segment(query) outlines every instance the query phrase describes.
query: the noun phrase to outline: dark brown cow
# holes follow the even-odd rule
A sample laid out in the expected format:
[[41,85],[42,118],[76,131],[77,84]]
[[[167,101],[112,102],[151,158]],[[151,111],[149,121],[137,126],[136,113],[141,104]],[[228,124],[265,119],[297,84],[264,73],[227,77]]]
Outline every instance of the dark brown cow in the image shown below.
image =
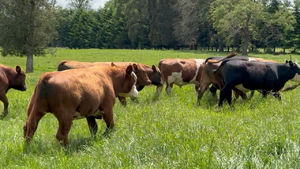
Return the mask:
[[[165,89],[167,94],[170,94],[173,86],[173,84],[180,86],[180,87],[187,84],[194,84],[196,89],[198,89],[200,79],[201,79],[202,72],[202,68],[201,66],[204,61],[203,59],[164,59],[159,62],[159,66],[158,66],[160,70],[162,75],[162,79],[166,84],[166,89]],[[157,87],[157,93],[161,93],[162,87],[161,85],[161,87]]]
[[0,89],[0,99],[3,103],[4,105],[4,109],[1,116],[4,117],[8,114],[8,107],[9,103],[7,98],[6,95],[9,89],[13,88],[14,89],[22,91],[26,91],[27,88],[25,82],[26,76],[24,72],[21,68],[20,66],[16,66],[16,69],[11,68],[7,66],[3,65],[0,64],[0,84],[1,82]]
[[37,128],[39,121],[45,114],[47,112],[53,113],[59,122],[59,128],[56,135],[56,138],[65,145],[69,145],[68,134],[71,128],[72,120],[77,119],[86,118],[92,135],[96,134],[97,128],[96,118],[103,118],[108,129],[114,127],[113,108],[115,102],[115,98],[117,95],[137,97],[138,93],[135,86],[137,79],[136,75],[133,72],[133,68],[130,64],[126,69],[113,67],[91,67],[79,69],[74,69],[58,72],[60,71],[51,72],[43,74],[40,78],[33,94],[31,97],[27,110],[27,120],[24,125],[24,138],[28,141],[32,138]]
[[[113,62],[113,64],[117,67],[125,68],[129,65],[133,65],[135,70],[134,71],[136,74],[138,79],[137,82],[137,90],[140,91],[146,85],[150,85],[150,83],[155,85],[157,86],[162,85],[161,82],[161,75],[159,70],[153,65],[152,68],[146,65],[138,63],[130,62]],[[58,67],[58,71],[60,71],[70,69],[75,69],[87,67],[98,66],[111,66],[111,62],[95,62],[93,63],[89,62],[69,61],[64,60],[59,63]],[[120,101],[122,105],[126,105],[126,98],[121,96],[117,96]]]

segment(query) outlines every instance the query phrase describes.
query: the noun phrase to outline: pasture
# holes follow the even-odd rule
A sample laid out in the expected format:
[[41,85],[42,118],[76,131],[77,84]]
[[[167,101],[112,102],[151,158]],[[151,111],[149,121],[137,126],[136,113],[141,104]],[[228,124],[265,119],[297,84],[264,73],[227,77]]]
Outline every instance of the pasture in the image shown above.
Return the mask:
[[[69,133],[70,147],[66,149],[59,144],[55,137],[58,127],[58,122],[54,116],[50,114],[45,115],[41,120],[30,145],[25,145],[23,137],[23,125],[26,119],[26,108],[39,76],[43,73],[49,71],[55,71],[60,60],[73,60],[94,62],[99,61],[128,61],[144,63],[150,65],[157,65],[160,59],[167,58],[206,58],[210,56],[224,56],[228,53],[205,52],[199,51],[182,51],[126,50],[101,50],[97,49],[81,50],[58,49],[54,58],[50,55],[34,58],[34,73],[27,74],[26,82],[28,89],[25,93],[11,89],[7,94],[9,102],[9,114],[4,118],[0,120],[0,168],[133,168],[300,168],[300,101],[300,88],[281,94],[282,102],[270,96],[264,100],[257,91],[252,99],[247,101],[239,99],[234,103],[234,107],[229,107],[226,102],[221,110],[216,109],[217,101],[212,99],[210,93],[206,92],[203,97],[199,106],[196,103],[197,96],[193,86],[174,87],[171,94],[167,95],[164,90],[159,98],[155,94],[156,87],[152,86],[145,87],[139,94],[139,98],[135,101],[128,100],[127,107],[123,107],[117,99],[114,109],[115,127],[110,135],[102,135],[105,129],[104,120],[97,120],[99,129],[95,138],[91,136],[85,119],[75,120]],[[0,62],[11,67],[18,65],[25,69],[26,58],[0,56]],[[289,55],[269,55],[249,54],[252,56],[284,62],[285,59],[289,59]],[[292,55],[293,60],[299,60],[300,56]],[[1,102],[0,111],[4,110]]]

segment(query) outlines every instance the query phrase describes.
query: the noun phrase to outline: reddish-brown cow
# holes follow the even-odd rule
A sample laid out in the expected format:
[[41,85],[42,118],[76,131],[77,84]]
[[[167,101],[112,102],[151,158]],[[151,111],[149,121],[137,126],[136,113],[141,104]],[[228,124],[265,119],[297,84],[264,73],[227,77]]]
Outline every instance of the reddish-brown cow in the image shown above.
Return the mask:
[[[139,86],[150,85],[150,83],[155,84],[153,85],[161,84],[160,77],[160,73],[153,64],[152,69],[148,66],[143,64],[130,62],[113,62],[113,63],[116,67],[125,68],[129,65],[133,65],[134,67],[134,72],[137,76],[137,88],[139,92],[142,87]],[[89,62],[69,61],[64,60],[59,63],[58,67],[58,71],[60,71],[70,69],[75,69],[87,67],[98,66],[111,66],[111,62],[95,62],[93,63]],[[122,105],[126,105],[126,98],[121,96],[117,96],[120,101]]]
[[[167,94],[170,94],[173,86],[173,84],[180,86],[180,87],[187,84],[193,84],[195,85],[195,89],[197,90],[199,86],[199,82],[201,78],[202,72],[201,74],[202,70],[201,64],[205,61],[202,59],[164,59],[159,62],[159,66],[158,66],[161,72],[163,81],[166,82],[166,89],[165,89]],[[163,86],[158,86],[157,89],[157,94],[161,93],[162,87]]]
[[26,76],[24,72],[21,68],[20,66],[16,66],[16,69],[11,68],[0,64],[0,84],[1,82],[0,89],[0,99],[3,103],[4,105],[4,109],[1,116],[4,117],[8,114],[8,106],[9,104],[6,94],[10,88],[11,88],[22,91],[26,91],[27,88],[25,82]]
[[86,118],[91,134],[96,134],[97,128],[96,118],[103,118],[108,129],[114,127],[113,108],[115,101],[115,97],[118,95],[134,97],[137,97],[138,93],[135,86],[137,79],[136,75],[133,72],[133,68],[130,64],[126,69],[113,67],[101,67],[101,66],[78,69],[74,69],[58,72],[60,71],[51,72],[43,74],[40,78],[33,94],[31,97],[27,110],[27,120],[24,125],[24,138],[28,141],[32,138],[37,128],[39,121],[45,114],[47,112],[53,113],[59,122],[59,128],[56,135],[56,138],[65,145],[69,145],[68,136],[73,119]]

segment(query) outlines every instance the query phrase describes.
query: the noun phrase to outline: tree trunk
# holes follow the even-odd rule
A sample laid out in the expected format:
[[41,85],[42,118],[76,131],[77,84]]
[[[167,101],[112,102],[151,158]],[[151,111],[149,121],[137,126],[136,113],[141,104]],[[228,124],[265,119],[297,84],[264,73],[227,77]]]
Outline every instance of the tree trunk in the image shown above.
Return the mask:
[[33,54],[27,54],[26,69],[26,73],[30,73],[33,72]]
[[219,47],[218,45],[219,51],[219,52],[223,52],[224,51],[222,38],[220,37],[222,36],[218,35],[218,43]]
[[246,36],[243,40],[242,47],[242,54],[243,56],[247,56],[248,55],[247,51],[249,42],[249,40]]

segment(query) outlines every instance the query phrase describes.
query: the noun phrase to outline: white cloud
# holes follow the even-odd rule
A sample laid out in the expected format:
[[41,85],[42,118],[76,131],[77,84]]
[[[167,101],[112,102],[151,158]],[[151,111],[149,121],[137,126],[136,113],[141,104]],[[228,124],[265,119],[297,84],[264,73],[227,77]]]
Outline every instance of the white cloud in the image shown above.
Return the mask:
[[[99,9],[99,7],[104,7],[105,3],[110,0],[93,0],[91,4],[92,8],[96,10],[97,9]],[[67,8],[70,1],[68,0],[57,0],[57,5],[64,7],[62,8]]]

